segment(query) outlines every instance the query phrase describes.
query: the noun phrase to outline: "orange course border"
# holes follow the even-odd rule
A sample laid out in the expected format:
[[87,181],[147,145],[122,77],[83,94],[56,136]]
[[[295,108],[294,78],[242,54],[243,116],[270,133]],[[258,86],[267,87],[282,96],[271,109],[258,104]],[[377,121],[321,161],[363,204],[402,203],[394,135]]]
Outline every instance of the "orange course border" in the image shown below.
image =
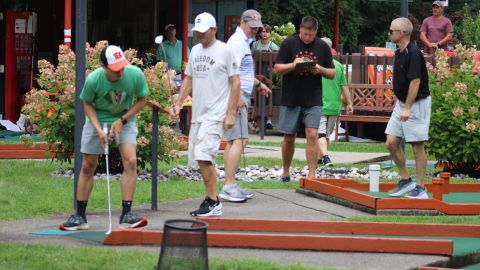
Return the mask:
[[0,159],[23,159],[27,158],[34,159],[43,159],[53,157],[53,153],[50,153],[50,157],[46,155],[46,152],[49,148],[48,144],[44,143],[39,143],[34,145],[33,147],[22,143],[20,144],[0,144]]
[[[448,255],[452,255],[453,251],[453,241],[449,240],[408,239],[369,237],[369,238],[349,236],[328,236],[287,234],[229,233],[207,232],[208,246],[213,247],[248,248],[271,249],[304,250],[318,250],[372,252],[398,253],[415,254]],[[108,245],[160,245],[163,237],[163,231],[151,231],[143,229],[123,229],[115,229],[104,239],[103,244]]]
[[[449,183],[449,173],[447,177],[441,174],[442,178],[434,178],[431,184],[426,184],[427,189],[431,190],[434,194],[432,199],[415,200],[402,198],[381,198],[355,191],[350,189],[365,191],[369,190],[369,184],[360,182],[350,179],[307,178],[300,179],[300,188],[309,190],[325,194],[353,202],[376,210],[395,209],[411,209],[434,210],[451,215],[476,215],[480,214],[480,204],[471,203],[459,204],[451,204],[441,201],[442,195],[451,192],[480,192],[480,184],[453,184]],[[394,187],[396,183],[389,183],[387,184],[380,184],[379,188],[381,192],[386,192]]]

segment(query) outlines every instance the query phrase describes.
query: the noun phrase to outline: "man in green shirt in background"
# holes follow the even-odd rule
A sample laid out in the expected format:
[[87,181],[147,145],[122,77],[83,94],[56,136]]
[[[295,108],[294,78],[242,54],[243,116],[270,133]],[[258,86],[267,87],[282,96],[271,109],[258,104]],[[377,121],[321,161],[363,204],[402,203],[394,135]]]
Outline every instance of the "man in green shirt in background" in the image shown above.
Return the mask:
[[[172,24],[168,24],[165,28],[165,38],[166,38],[163,42],[159,44],[157,51],[157,61],[166,61],[168,65],[169,69],[174,69],[177,75],[182,73],[182,41],[176,38],[176,27]],[[189,54],[189,49],[187,47],[187,58]]]
[[[322,96],[323,105],[322,110],[320,124],[318,131],[319,135],[319,153],[318,164],[328,166],[334,165],[328,155],[328,139],[335,127],[337,116],[341,114],[342,108],[342,91],[343,93],[347,104],[345,110],[347,114],[353,114],[353,102],[348,88],[344,70],[342,65],[338,60],[333,59],[336,74],[333,80],[322,77],[322,85],[323,89]],[[331,49],[332,47],[332,43],[331,39],[327,37],[323,37],[322,40],[328,44]],[[332,55],[336,55],[336,51],[332,50]]]

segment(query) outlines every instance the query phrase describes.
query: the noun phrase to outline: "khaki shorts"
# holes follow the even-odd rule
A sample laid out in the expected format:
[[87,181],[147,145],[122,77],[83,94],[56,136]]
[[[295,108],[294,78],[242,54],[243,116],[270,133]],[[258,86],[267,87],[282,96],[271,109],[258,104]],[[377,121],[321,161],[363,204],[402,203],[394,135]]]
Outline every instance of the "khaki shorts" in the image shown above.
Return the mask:
[[318,134],[321,134],[328,138],[332,133],[334,129],[336,124],[337,116],[333,115],[321,115],[319,128],[318,130]]
[[404,103],[398,100],[397,101],[394,109],[387,125],[385,132],[386,134],[402,138],[405,138],[405,142],[423,142],[428,140],[428,134],[430,122],[431,106],[431,96],[415,101],[410,110],[410,118],[406,121],[400,121],[399,117],[404,107]]
[[209,161],[213,164],[215,164],[215,159],[220,147],[221,139],[223,135],[223,122],[211,121],[199,123],[192,123],[190,129],[189,135],[188,158],[188,165],[195,168],[199,166],[197,161]]
[[242,90],[241,97],[244,101],[246,106],[242,108],[241,112],[238,114],[236,114],[234,126],[230,129],[225,132],[225,136],[226,140],[231,141],[237,139],[248,139],[248,117],[247,113],[249,106],[250,108],[251,97],[250,95],[245,93]]
[[[104,149],[99,139],[98,134],[90,121],[86,121],[83,127],[82,135],[81,140],[81,152],[87,154],[92,154],[99,155],[104,153]],[[130,144],[137,144],[137,140],[138,130],[136,126],[135,122],[127,122],[122,128],[120,133],[120,137],[119,144],[129,143]]]

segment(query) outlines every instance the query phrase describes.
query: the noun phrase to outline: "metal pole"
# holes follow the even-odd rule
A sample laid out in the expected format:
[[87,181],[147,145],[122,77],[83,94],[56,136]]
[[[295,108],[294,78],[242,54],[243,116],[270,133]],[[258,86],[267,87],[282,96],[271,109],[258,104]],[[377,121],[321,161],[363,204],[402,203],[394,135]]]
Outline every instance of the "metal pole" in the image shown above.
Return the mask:
[[82,164],[82,155],[80,151],[82,130],[85,119],[82,103],[80,99],[80,94],[84,84],[86,75],[85,73],[86,63],[86,25],[87,27],[86,18],[86,0],[76,0],[75,27],[75,43],[76,65],[75,97],[75,119],[74,142],[74,208],[76,209],[78,182],[79,175]]
[[400,11],[401,17],[403,17],[408,18],[408,0],[401,0],[401,4],[400,9],[401,7],[401,13]]
[[339,22],[340,4],[340,0],[335,0],[334,11],[334,33],[333,48],[336,50],[338,50],[339,38]]
[[[265,131],[265,110],[265,95],[261,94],[259,94],[260,98],[259,97],[260,103],[260,139],[262,140],[264,139]],[[270,98],[272,98],[271,96]],[[248,112],[247,113],[248,115]]]
[[187,51],[188,41],[188,31],[189,33],[188,24],[188,20],[189,4],[189,0],[184,0],[183,3],[183,18],[182,22],[183,26],[182,41],[182,80],[184,77],[183,66],[183,62],[187,63],[188,59]]
[[151,151],[152,155],[151,159],[152,161],[151,168],[152,166],[151,173],[152,177],[151,190],[151,210],[157,210],[157,187],[158,165],[158,134],[159,136],[158,129],[158,110],[154,105],[152,108],[152,121],[153,127],[152,142]]

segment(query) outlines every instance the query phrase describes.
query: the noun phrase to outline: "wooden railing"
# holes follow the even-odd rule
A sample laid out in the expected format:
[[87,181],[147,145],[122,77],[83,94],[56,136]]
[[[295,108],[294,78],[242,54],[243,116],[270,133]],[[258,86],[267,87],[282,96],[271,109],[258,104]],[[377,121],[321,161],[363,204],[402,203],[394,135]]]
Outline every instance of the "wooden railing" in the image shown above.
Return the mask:
[[[392,72],[394,57],[392,56],[375,56],[363,55],[359,53],[355,53],[353,54],[337,55],[333,57],[346,66],[344,67],[345,74],[349,83],[359,83],[366,84],[370,83],[381,84],[389,84],[389,78]],[[275,63],[278,52],[255,52],[254,57],[256,75],[263,75],[272,80],[274,79],[273,66]],[[458,64],[458,58],[449,58],[449,64],[454,65]],[[430,55],[424,57],[427,62],[434,64],[434,58]],[[369,76],[369,69],[373,68],[375,72]]]

